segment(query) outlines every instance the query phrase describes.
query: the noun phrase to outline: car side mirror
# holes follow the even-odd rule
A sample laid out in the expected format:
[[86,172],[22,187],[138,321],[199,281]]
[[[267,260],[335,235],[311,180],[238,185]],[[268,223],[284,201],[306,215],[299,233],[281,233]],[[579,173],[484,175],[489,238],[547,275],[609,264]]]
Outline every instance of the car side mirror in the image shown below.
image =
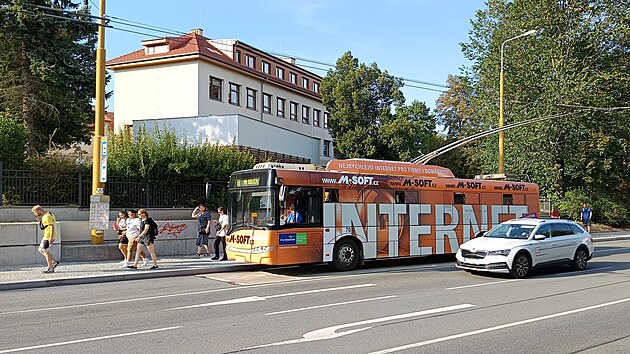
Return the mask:
[[546,239],[546,236],[542,234],[537,234],[535,235],[534,236],[534,240],[542,240]]
[[486,233],[488,231],[481,231],[477,233],[474,237],[475,238],[483,237]]

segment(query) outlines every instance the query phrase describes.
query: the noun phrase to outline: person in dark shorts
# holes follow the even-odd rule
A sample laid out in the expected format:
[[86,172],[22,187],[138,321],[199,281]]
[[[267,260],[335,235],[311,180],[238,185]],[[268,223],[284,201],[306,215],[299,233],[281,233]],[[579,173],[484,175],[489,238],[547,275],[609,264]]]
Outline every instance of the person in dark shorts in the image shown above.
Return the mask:
[[36,205],[31,209],[36,218],[39,222],[39,226],[43,233],[43,237],[38,249],[38,252],[43,255],[47,263],[47,267],[42,273],[54,273],[55,268],[59,265],[59,262],[55,260],[51,253],[51,249],[57,236],[56,219],[53,214],[44,210],[40,205]]
[[583,203],[581,211],[581,217],[583,224],[587,229],[587,232],[590,233],[591,220],[593,211],[592,210],[588,205],[587,203]]
[[211,215],[207,208],[205,204],[200,204],[192,211],[192,218],[196,218],[198,222],[198,236],[196,241],[197,251],[194,257],[199,258],[201,254],[203,248],[205,248],[205,256],[209,256],[208,238],[209,238],[212,223],[211,222]]
[[137,211],[142,223],[141,230],[142,230],[138,238],[138,243],[134,265],[127,266],[128,268],[137,269],[138,263],[140,260],[140,253],[147,247],[149,251],[154,265],[149,269],[158,269],[157,258],[155,251],[155,244],[154,244],[158,231],[157,232],[158,227],[154,220],[150,218],[148,213],[145,209],[141,209]]
[[[228,215],[225,212],[225,207],[219,207],[218,210],[219,215],[218,226],[219,230],[216,235],[214,243],[214,249],[215,255],[210,259],[215,260],[227,261],[228,259],[226,252],[226,237],[230,230],[230,224]],[[222,245],[223,253],[223,257],[220,259],[219,246]]]
[[128,239],[124,232],[126,230],[127,226],[126,222],[129,217],[126,210],[120,210],[118,216],[118,217],[113,225],[114,230],[118,233],[118,240],[119,244],[118,247],[121,252],[123,256],[123,260],[119,263],[124,265],[127,261],[127,251]]

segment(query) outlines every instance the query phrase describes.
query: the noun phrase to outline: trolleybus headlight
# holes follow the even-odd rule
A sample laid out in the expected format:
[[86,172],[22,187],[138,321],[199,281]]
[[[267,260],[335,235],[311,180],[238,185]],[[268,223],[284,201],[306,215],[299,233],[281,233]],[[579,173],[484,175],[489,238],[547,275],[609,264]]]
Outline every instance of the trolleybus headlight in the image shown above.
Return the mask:
[[254,253],[266,253],[270,251],[274,248],[276,247],[272,246],[259,246],[254,248],[253,248],[251,252]]

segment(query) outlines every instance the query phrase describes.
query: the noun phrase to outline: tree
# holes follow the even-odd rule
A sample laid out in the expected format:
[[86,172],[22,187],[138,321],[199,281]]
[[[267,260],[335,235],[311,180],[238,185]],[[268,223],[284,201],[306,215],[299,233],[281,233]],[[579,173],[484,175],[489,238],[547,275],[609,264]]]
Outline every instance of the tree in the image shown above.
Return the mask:
[[[630,175],[628,164],[630,160],[630,128],[628,124],[630,100],[630,30],[630,9],[613,0],[545,0],[536,2],[517,0],[511,2],[489,0],[485,9],[478,11],[473,21],[469,41],[462,45],[464,55],[473,62],[467,76],[474,90],[470,100],[474,119],[481,126],[496,127],[498,119],[498,89],[500,47],[505,40],[532,29],[542,29],[542,33],[533,38],[527,37],[509,43],[504,50],[506,75],[505,116],[508,124],[535,117],[558,115],[555,120],[517,129],[506,133],[506,168],[508,172],[527,174],[541,186],[541,194],[563,199],[567,191],[582,189],[590,198],[608,198],[624,203],[628,202]],[[494,137],[480,143],[479,161],[485,173],[496,171],[497,142]]]
[[22,165],[24,161],[24,146],[26,145],[27,135],[25,128],[18,119],[6,113],[0,112],[0,161],[2,161],[5,168],[16,168]]
[[322,102],[330,112],[329,128],[334,141],[335,156],[341,158],[356,158],[354,157],[394,160],[408,160],[420,154],[427,146],[427,142],[434,133],[435,121],[424,103],[414,102],[409,106],[404,106],[405,100],[400,89],[403,85],[402,79],[390,75],[385,71],[381,71],[375,62],[368,66],[360,62],[347,51],[338,59],[335,69],[328,72],[321,85]]
[[86,1],[81,5],[72,1],[28,0],[0,0],[0,110],[5,110],[20,118],[28,132],[27,154],[32,156],[53,146],[65,147],[76,141],[88,142],[89,124],[93,116],[91,102],[95,94],[95,55],[96,27],[88,17],[81,17],[79,21],[65,20],[46,16],[53,13],[38,9],[33,5],[38,5],[60,9],[75,9],[79,15],[90,13]]

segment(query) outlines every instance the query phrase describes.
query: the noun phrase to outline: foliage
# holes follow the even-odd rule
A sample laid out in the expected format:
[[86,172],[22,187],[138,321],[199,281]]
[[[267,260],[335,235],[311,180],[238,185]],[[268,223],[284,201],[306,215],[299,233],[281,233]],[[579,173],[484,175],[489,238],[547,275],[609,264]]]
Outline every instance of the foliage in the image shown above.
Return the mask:
[[[516,1],[488,0],[485,8],[477,12],[471,28],[469,41],[462,45],[463,53],[473,64],[462,73],[472,90],[466,90],[467,110],[460,109],[459,101],[447,102],[438,116],[449,124],[466,118],[482,129],[496,127],[498,120],[499,77],[501,46],[507,40],[534,28],[542,31],[534,37],[523,37],[507,43],[504,48],[505,90],[504,109],[507,124],[538,117],[555,116],[553,120],[507,131],[505,145],[505,164],[507,173],[527,174],[541,186],[541,194],[561,200],[573,198],[576,193],[600,203],[622,219],[630,206],[630,127],[627,123],[630,116],[630,33],[630,9],[613,0],[568,0]],[[484,173],[497,171],[497,136],[493,135],[479,143],[478,153],[473,156]],[[603,220],[617,223],[616,217],[599,214]],[[453,120],[450,112],[457,112],[461,115]]]
[[3,163],[4,168],[18,168],[23,164],[25,156],[24,155],[24,149],[27,139],[27,132],[22,123],[12,115],[6,112],[0,112],[0,159]]
[[408,160],[417,156],[422,152],[427,152],[428,141],[434,136],[435,120],[424,103],[415,101],[409,106],[405,106],[404,97],[400,89],[403,84],[401,79],[390,75],[385,71],[381,71],[375,63],[368,65],[359,62],[350,52],[346,52],[338,59],[335,70],[330,70],[322,82],[321,89],[322,101],[330,113],[329,126],[334,142],[335,156],[339,158],[367,158],[393,160]]
[[231,173],[237,170],[252,168],[254,164],[254,158],[248,153],[239,151],[231,146],[225,146],[206,142],[199,145],[192,145],[179,139],[173,130],[166,128],[160,131],[157,127],[150,132],[143,128],[132,134],[131,130],[124,130],[116,134],[111,133],[108,141],[109,147],[108,170],[109,175],[139,178],[147,180],[178,181],[201,179],[208,181],[227,181]]
[[[12,115],[20,117],[28,132],[27,155],[32,156],[45,151],[51,147],[66,147],[77,141],[88,142],[89,124],[92,120],[93,114],[91,102],[95,95],[95,57],[96,27],[91,18],[79,15],[89,15],[89,8],[86,1],[80,4],[66,0],[0,0],[0,110],[8,110]],[[65,20],[48,16],[52,14],[59,17],[61,13],[38,9],[32,5],[69,10],[73,10],[74,16],[80,16],[80,21]]]

